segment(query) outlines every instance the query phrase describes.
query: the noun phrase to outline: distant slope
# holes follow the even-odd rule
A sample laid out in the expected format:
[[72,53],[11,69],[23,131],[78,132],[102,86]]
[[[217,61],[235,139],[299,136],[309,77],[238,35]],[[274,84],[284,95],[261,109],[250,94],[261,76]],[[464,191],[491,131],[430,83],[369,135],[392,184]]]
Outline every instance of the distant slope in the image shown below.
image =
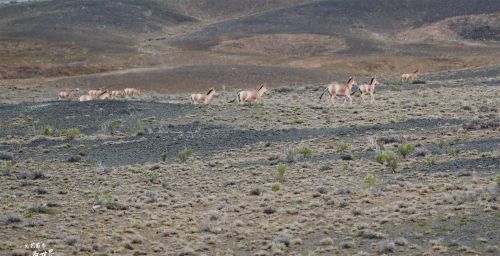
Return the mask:
[[158,0],[171,8],[175,8],[177,11],[189,16],[195,17],[198,19],[211,22],[219,20],[230,19],[248,15],[254,14],[271,10],[289,7],[296,5],[317,1],[318,0]]
[[175,45],[191,49],[208,49],[216,45],[221,38],[228,39],[240,38],[258,34],[281,33],[305,33],[352,36],[352,29],[357,28],[378,33],[391,32],[407,28],[416,27],[441,20],[449,17],[476,14],[486,14],[500,11],[500,0],[422,0],[418,1],[412,0],[324,0],[321,1],[254,15],[238,19],[218,23],[186,36],[176,41]]
[[0,39],[11,38],[33,40],[40,40],[81,45],[93,49],[125,50],[132,46],[137,34],[161,31],[164,26],[175,25],[186,22],[194,22],[194,18],[180,14],[153,0],[115,0],[111,1],[93,0],[54,0],[30,3],[0,6]]

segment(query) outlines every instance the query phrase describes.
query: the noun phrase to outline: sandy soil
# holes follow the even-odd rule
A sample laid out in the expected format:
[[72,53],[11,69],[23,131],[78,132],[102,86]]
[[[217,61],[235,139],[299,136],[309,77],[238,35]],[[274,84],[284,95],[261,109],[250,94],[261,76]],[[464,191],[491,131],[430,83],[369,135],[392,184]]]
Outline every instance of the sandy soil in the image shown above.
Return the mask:
[[[498,255],[500,248],[499,176],[500,164],[499,72],[496,67],[425,74],[425,84],[392,85],[387,81],[377,89],[376,102],[363,104],[357,94],[352,105],[342,105],[342,98],[331,107],[325,100],[318,102],[323,85],[311,85],[273,88],[260,103],[243,106],[230,102],[236,96],[236,89],[221,90],[210,106],[193,106],[188,103],[188,94],[165,95],[148,92],[136,98],[87,103],[51,101],[56,89],[0,86],[0,157],[3,161],[0,184],[0,255],[32,255],[23,245],[32,241],[45,243],[59,255],[404,255]],[[392,150],[400,157],[395,170],[375,160],[381,150]],[[399,145],[414,145],[414,151],[403,157]],[[284,175],[277,170],[285,168]]]

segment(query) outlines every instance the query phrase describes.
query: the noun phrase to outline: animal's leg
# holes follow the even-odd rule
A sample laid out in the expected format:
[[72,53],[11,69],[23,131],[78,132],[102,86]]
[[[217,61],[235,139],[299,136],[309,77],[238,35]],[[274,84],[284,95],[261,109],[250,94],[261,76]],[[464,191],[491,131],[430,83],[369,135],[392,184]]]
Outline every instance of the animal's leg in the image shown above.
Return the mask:
[[352,98],[348,93],[347,96],[349,100],[351,105],[352,105],[353,100],[352,99]]
[[376,101],[374,100],[374,96],[373,92],[370,92],[371,99],[371,103],[372,102]]
[[362,92],[361,96],[360,96],[364,104],[365,103],[366,103],[365,99],[364,98],[365,93],[364,95]]

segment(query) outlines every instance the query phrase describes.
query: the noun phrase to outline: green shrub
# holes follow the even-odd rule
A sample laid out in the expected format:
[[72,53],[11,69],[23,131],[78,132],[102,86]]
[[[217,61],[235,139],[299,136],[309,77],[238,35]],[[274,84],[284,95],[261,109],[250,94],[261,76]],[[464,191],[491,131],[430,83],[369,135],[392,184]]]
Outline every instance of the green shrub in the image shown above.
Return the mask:
[[402,80],[399,78],[395,78],[388,81],[389,86],[390,85],[397,85],[399,86],[403,84]]
[[142,123],[138,122],[135,126],[130,129],[129,129],[127,133],[130,135],[137,135],[139,132],[144,130],[144,125]]
[[386,151],[379,152],[376,156],[376,158],[375,158],[378,163],[385,164],[394,172],[397,168],[399,163],[399,158],[397,154],[394,151],[390,150],[384,150]]
[[436,159],[434,155],[430,155],[425,158],[426,163],[429,168],[434,165],[436,164]]
[[275,192],[280,190],[281,188],[281,184],[277,182],[272,185],[272,190],[275,191]]
[[440,149],[442,153],[445,152],[446,147],[447,149],[447,144],[445,140],[441,138],[439,140],[438,138],[437,144]]
[[43,214],[47,214],[51,215],[55,213],[55,211],[53,208],[42,205],[38,205],[38,204],[32,206],[26,210],[24,214],[26,218],[27,217],[31,217],[33,214],[38,213]]
[[364,181],[364,188],[369,188],[375,186],[377,182],[377,177],[372,174],[368,174]]
[[285,173],[287,168],[286,164],[281,163],[281,164],[278,165],[277,173],[276,176],[276,180],[279,182],[283,182]]
[[114,134],[114,133],[119,126],[120,126],[121,122],[122,121],[118,120],[114,119],[116,120],[112,120],[109,125],[109,130],[110,134]]
[[10,176],[12,168],[13,164],[13,161],[11,160],[5,160],[3,161],[2,162],[2,170],[3,174],[8,176],[9,174]]
[[350,145],[351,144],[339,144],[337,147],[336,153],[337,151],[338,155],[339,153],[343,153],[347,151],[348,149],[349,151]]
[[161,158],[164,163],[167,159],[168,155],[168,153],[167,152],[163,152],[161,155]]
[[414,151],[414,146],[411,144],[402,144],[398,146],[399,151],[401,155],[405,158]]
[[44,127],[42,133],[43,135],[47,136],[51,136],[55,133],[55,129],[52,127],[48,125]]
[[179,153],[177,157],[181,162],[183,162],[187,161],[188,158],[192,156],[193,152],[192,149],[188,148],[186,148],[180,152]]
[[303,155],[305,158],[313,156],[312,155],[312,150],[310,148],[306,147],[303,147],[299,148],[299,153]]
[[71,140],[76,138],[80,136],[80,130],[77,128],[72,128],[71,130],[67,131],[66,135],[67,139]]
[[463,150],[457,147],[450,147],[452,148],[448,148],[448,153],[454,156],[454,157],[458,157],[459,155],[462,151]]
[[95,204],[98,205],[106,205],[112,202],[113,201],[113,197],[112,197],[110,192],[108,191],[104,191],[106,192],[102,192],[96,193],[96,194],[94,198],[95,200]]

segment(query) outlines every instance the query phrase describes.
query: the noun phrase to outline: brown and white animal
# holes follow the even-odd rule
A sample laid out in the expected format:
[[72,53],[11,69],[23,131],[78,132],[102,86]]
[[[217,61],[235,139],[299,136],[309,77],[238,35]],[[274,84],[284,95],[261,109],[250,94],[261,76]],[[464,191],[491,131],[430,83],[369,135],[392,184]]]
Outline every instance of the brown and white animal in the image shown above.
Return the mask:
[[114,90],[110,92],[110,95],[112,98],[125,97],[125,92],[122,90]]
[[126,88],[125,87],[124,92],[127,96],[137,96],[141,94],[141,90],[140,89],[132,88]]
[[373,77],[372,77],[369,84],[364,84],[359,86],[358,90],[359,90],[361,94],[361,98],[365,103],[364,95],[369,94],[371,99],[371,102],[374,102],[374,94],[375,86],[379,84],[375,76]]
[[96,95],[96,99],[101,100],[111,99],[112,98],[110,94],[106,89],[105,91],[104,91],[100,94],[97,96]]
[[216,95],[216,91],[214,88],[210,88],[207,94],[192,94],[191,96],[191,100],[192,104],[209,104],[213,97],[214,96]]
[[78,88],[67,91],[63,91],[59,92],[58,99],[59,100],[70,100],[76,96],[76,92],[79,91],[79,88]]
[[96,95],[91,95],[89,94],[80,96],[79,99],[80,102],[91,101],[96,100],[109,99],[109,93],[105,90],[106,91],[102,91],[100,94]]
[[257,101],[261,98],[264,93],[268,91],[268,89],[266,84],[261,84],[260,88],[257,90],[246,90],[238,92],[237,97],[237,99],[240,104],[244,104],[246,102],[253,102]]
[[[352,100],[351,93],[352,87],[356,84],[355,77],[350,77],[348,81],[345,84],[333,83],[327,86],[324,90],[320,97],[320,102],[325,92],[328,92],[330,96],[330,102],[333,104],[336,96],[343,96],[347,97],[350,101],[351,105],[352,104]],[[344,99],[344,105],[345,103],[347,99]]]
[[419,73],[419,69],[417,68],[414,72],[410,73],[406,73],[402,74],[401,79],[402,82],[408,82],[416,80]]
[[101,94],[104,90],[101,88],[97,90],[90,90],[88,91],[88,95],[92,96],[96,96]]

